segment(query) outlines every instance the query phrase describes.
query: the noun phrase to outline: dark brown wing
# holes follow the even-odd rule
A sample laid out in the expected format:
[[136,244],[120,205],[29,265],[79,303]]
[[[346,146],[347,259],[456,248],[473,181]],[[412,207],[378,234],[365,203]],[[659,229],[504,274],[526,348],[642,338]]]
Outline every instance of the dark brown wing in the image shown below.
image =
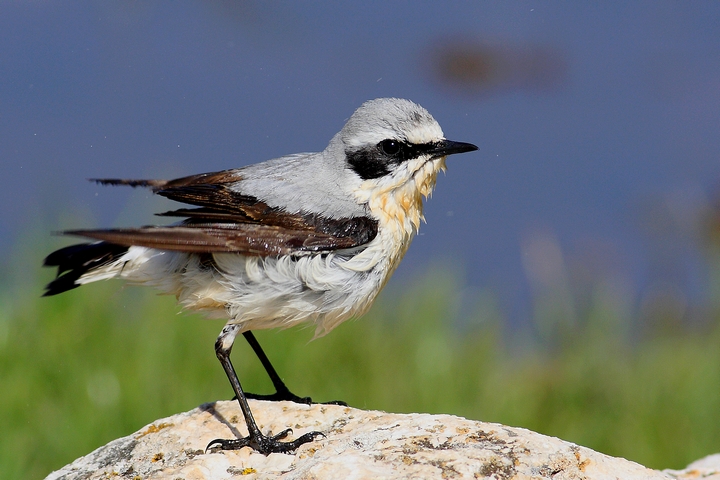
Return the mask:
[[353,217],[336,219],[310,213],[291,213],[275,207],[271,207],[254,197],[234,191],[229,186],[242,179],[237,169],[190,176],[168,181],[158,180],[137,180],[101,179],[96,181],[102,184],[150,187],[158,194],[174,200],[193,205],[200,208],[185,208],[159,214],[163,216],[185,217],[184,221],[178,225],[159,227],[154,226],[128,229],[88,230],[77,230],[64,233],[82,236],[120,245],[129,246],[135,245],[168,250],[198,253],[229,252],[263,256],[323,252],[358,247],[372,240],[377,234],[377,221],[369,217]]
[[91,179],[89,180],[102,185],[110,185],[117,186],[121,185],[135,187],[149,187],[157,191],[165,187],[177,187],[194,185],[199,184],[222,184],[235,182],[242,178],[239,174],[237,169],[199,174],[178,178],[173,180],[139,179]]
[[105,185],[125,185],[135,187],[150,187],[157,194],[176,201],[201,207],[197,209],[181,209],[158,214],[162,216],[190,217],[199,222],[206,220],[238,222],[250,222],[304,229],[305,223],[302,215],[288,213],[276,208],[272,208],[255,197],[232,190],[231,185],[243,179],[238,170],[223,171],[194,175],[171,180],[92,179],[92,181]]
[[231,252],[257,256],[280,255],[297,255],[305,253],[325,252],[358,246],[351,237],[342,237],[308,231],[291,230],[276,226],[242,223],[195,226],[185,226],[149,227],[122,229],[92,230],[80,230],[68,231],[63,233],[100,240],[113,244],[128,246],[134,245],[166,250],[194,253],[210,253]]

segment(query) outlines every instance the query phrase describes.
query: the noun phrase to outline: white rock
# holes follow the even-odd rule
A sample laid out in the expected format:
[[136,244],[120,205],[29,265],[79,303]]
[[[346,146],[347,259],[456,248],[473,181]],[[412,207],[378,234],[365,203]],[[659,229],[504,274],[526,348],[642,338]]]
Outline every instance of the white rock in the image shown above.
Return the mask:
[[669,474],[673,478],[684,480],[696,479],[713,480],[720,480],[720,454],[713,454],[693,462],[685,469],[680,471],[672,470],[664,470],[665,473]]
[[[712,478],[686,476],[686,471],[654,471],[627,460],[612,457],[554,438],[523,429],[469,420],[449,415],[395,414],[326,405],[305,406],[292,403],[251,401],[251,407],[262,431],[276,433],[290,426],[298,436],[313,430],[322,431],[328,437],[302,446],[294,455],[280,454],[263,455],[246,448],[236,451],[205,452],[204,448],[211,440],[247,434],[243,419],[236,402],[227,401],[203,405],[199,408],[154,422],[132,435],[115,440],[48,476],[52,480],[127,478],[185,480],[246,478],[251,479],[362,479],[408,478],[577,479],[661,479]],[[694,472],[716,469],[718,462],[698,465]]]

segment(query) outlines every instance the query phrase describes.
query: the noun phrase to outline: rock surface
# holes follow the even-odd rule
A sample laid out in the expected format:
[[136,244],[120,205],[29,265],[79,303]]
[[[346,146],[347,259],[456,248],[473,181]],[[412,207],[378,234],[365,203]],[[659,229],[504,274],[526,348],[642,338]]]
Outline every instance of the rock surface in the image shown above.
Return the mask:
[[204,448],[212,439],[246,435],[244,423],[236,402],[227,401],[203,405],[191,411],[156,421],[133,434],[113,441],[50,475],[46,479],[183,479],[187,480],[244,478],[281,479],[487,478],[498,479],[523,478],[582,479],[682,479],[700,478],[720,480],[720,454],[693,463],[687,470],[662,472],[648,469],[631,461],[612,457],[554,438],[523,429],[469,420],[449,415],[395,414],[326,405],[305,406],[292,403],[251,401],[251,407],[262,431],[277,433],[290,425],[297,436],[313,430],[324,432],[328,437],[302,446],[294,455],[276,454],[265,456],[244,448],[238,451],[205,452]]

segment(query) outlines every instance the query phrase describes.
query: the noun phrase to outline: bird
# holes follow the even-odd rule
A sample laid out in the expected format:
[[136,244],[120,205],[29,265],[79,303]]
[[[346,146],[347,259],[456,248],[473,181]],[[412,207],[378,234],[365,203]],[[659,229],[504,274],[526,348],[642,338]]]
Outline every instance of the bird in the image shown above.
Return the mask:
[[[93,240],[55,250],[44,259],[44,266],[57,268],[57,277],[47,285],[43,296],[52,296],[94,281],[118,278],[132,284],[148,285],[175,297],[182,308],[227,320],[215,343],[215,352],[232,387],[249,432],[247,437],[214,440],[206,447],[231,450],[247,447],[264,454],[294,452],[302,445],[325,436],[320,431],[309,432],[292,441],[284,441],[293,430],[262,434],[246,399],[260,398],[308,403],[312,400],[292,394],[275,371],[252,332],[259,329],[285,328],[304,323],[314,324],[316,337],[324,335],[344,321],[365,314],[396,269],[423,221],[423,202],[432,192],[439,172],[444,171],[446,156],[478,150],[475,144],[446,140],[439,124],[426,109],[408,99],[380,98],[362,103],[322,152],[293,154],[234,169],[205,173],[167,180],[91,179],[99,184],[150,188],[154,193],[187,206],[156,215],[181,219],[172,224],[125,228],[68,230],[60,233]],[[237,334],[243,334],[265,368],[277,393],[265,396],[244,393],[230,357]]]

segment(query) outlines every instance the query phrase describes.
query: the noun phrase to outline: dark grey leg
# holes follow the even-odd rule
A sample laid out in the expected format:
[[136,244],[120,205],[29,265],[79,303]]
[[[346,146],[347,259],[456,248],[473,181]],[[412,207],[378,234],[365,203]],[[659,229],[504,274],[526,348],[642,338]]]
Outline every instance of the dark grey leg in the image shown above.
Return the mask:
[[324,436],[321,432],[314,431],[306,434],[291,442],[280,442],[293,430],[287,429],[273,436],[266,436],[261,433],[255,421],[234,368],[230,360],[230,355],[234,341],[239,329],[237,325],[226,325],[217,339],[215,346],[216,354],[231,384],[243,414],[249,433],[248,437],[227,440],[221,439],[216,439],[210,442],[206,448],[217,446],[224,450],[233,450],[248,446],[257,451],[266,455],[273,453],[291,453],[303,444],[314,441],[317,437]]
[[[292,393],[287,387],[277,373],[252,332],[247,330],[243,335],[254,351],[267,373],[272,382],[276,392],[268,395],[245,393],[246,398],[274,401],[290,401],[302,404],[313,404],[311,397],[300,397]],[[347,406],[346,402],[338,401],[325,402],[325,404],[330,404]]]

